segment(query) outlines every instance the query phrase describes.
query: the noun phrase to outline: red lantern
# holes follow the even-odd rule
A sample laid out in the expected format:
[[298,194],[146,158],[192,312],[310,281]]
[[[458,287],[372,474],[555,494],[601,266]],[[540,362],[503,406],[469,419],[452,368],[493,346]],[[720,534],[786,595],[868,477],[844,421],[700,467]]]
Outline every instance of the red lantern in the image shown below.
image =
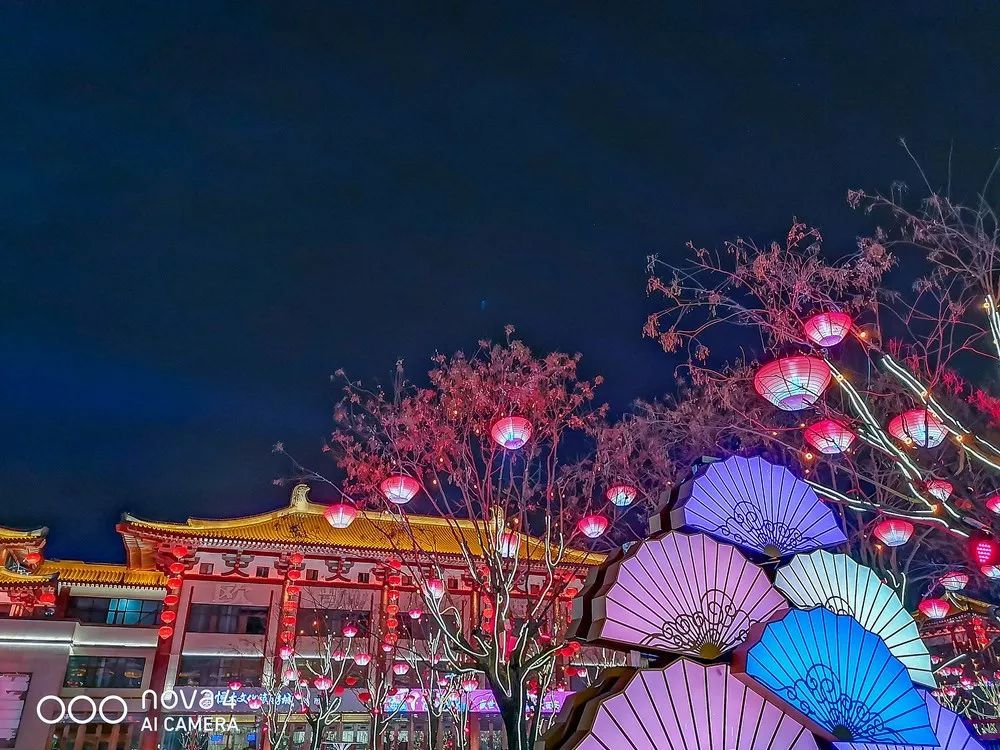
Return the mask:
[[294,626],[297,620],[296,616],[292,614],[289,614],[282,617],[282,623],[287,626]]
[[366,691],[362,691],[358,693],[358,699],[364,703],[368,703],[371,699],[371,694]]
[[247,703],[248,708],[255,711],[258,710],[262,707],[263,703],[262,699],[258,696],[252,696],[248,698]]
[[564,590],[563,594],[565,598],[570,599],[574,598],[580,591],[575,587],[569,587]]
[[499,534],[497,546],[497,550],[500,555],[505,558],[514,558],[518,553],[521,542],[520,536],[514,531],[508,530]]
[[296,585],[288,585],[286,590],[289,596],[297,596],[300,592],[300,586]]
[[414,608],[409,611],[409,617],[413,620],[419,620],[422,615],[422,610],[418,608]]
[[941,502],[947,501],[953,492],[953,485],[946,480],[932,479],[926,482],[925,486],[928,493]]
[[355,663],[359,666],[365,666],[370,663],[371,659],[370,654],[364,652],[360,652],[354,655],[354,659]]
[[988,510],[996,514],[1000,514],[1000,494],[994,494],[985,501],[985,504]]
[[358,682],[358,678],[352,675],[345,676],[345,685],[348,687],[354,687]]
[[231,680],[228,684],[228,686],[231,691],[237,691],[241,689],[242,685],[241,681],[237,680]]
[[942,599],[934,598],[930,598],[922,601],[918,606],[920,612],[930,619],[942,619],[947,615],[950,608],[948,602]]
[[343,635],[348,638],[353,638],[358,635],[359,629],[356,625],[352,623],[347,623],[343,628]]
[[289,563],[292,565],[297,566],[302,564],[304,560],[304,555],[298,552],[293,552],[289,557]]
[[532,434],[532,425],[527,419],[517,416],[512,416],[499,419],[491,426],[491,435],[493,439],[500,447],[510,450],[516,450],[522,447],[530,438]]
[[316,689],[322,692],[329,690],[333,685],[332,679],[324,675],[320,675],[313,680],[313,684]]
[[328,506],[324,511],[324,516],[332,528],[343,529],[348,528],[353,522],[358,512],[355,507],[347,503],[336,503]]
[[614,505],[620,507],[627,507],[636,499],[638,492],[636,487],[626,484],[618,484],[609,488],[606,493],[606,498]]
[[969,540],[969,548],[970,554],[974,562],[979,565],[991,565],[1000,560],[1000,545],[993,537],[975,537]]
[[478,679],[473,676],[467,676],[461,680],[461,687],[464,692],[469,693],[475,691],[478,687]]
[[174,630],[172,626],[168,625],[164,625],[159,628],[158,632],[159,638],[164,639],[169,639],[173,634]]
[[398,676],[402,676],[408,673],[410,668],[409,664],[405,662],[396,662],[392,668],[393,673]]
[[182,584],[182,579],[179,577],[173,576],[166,579],[166,584],[167,588],[172,590],[176,590],[180,588]]
[[969,576],[964,573],[956,571],[945,573],[940,579],[940,583],[946,590],[953,591],[962,590],[967,584],[969,580]]
[[174,557],[180,559],[188,556],[189,552],[189,548],[187,546],[178,544],[179,545],[174,546],[171,551]]
[[808,338],[816,344],[824,348],[834,346],[842,341],[850,331],[852,324],[851,316],[842,312],[823,312],[810,317],[804,324],[804,331]]
[[856,438],[854,433],[835,420],[829,419],[824,419],[809,425],[804,431],[803,436],[806,442],[820,453],[832,455],[842,453],[848,449]]
[[301,578],[301,570],[292,568],[287,571],[286,575],[289,580],[296,581]]
[[584,517],[578,522],[578,528],[583,534],[589,538],[598,538],[604,533],[608,526],[609,521],[605,516],[598,514],[592,514]]
[[338,648],[331,651],[331,658],[335,661],[340,662],[344,660],[346,656],[346,652],[342,649]]
[[803,409],[815,403],[825,390],[831,380],[831,371],[826,362],[820,358],[800,355],[782,358],[765,364],[757,372],[754,379],[755,391],[780,409],[790,411]]
[[385,624],[386,628],[391,630],[397,628],[399,623],[395,617],[391,617],[386,619]]
[[46,607],[52,607],[56,602],[56,596],[54,592],[46,590],[38,594],[37,599],[39,605]]
[[28,553],[24,556],[23,561],[27,566],[33,567],[40,563],[42,559],[41,554],[36,551],[33,551]]
[[170,607],[176,606],[179,602],[179,596],[171,593],[164,596],[163,602],[165,606]]
[[172,610],[165,610],[160,613],[160,618],[162,622],[168,624],[173,623],[176,619],[177,613]]
[[406,475],[401,474],[397,474],[389,477],[382,481],[380,485],[380,489],[388,501],[394,504],[403,505],[407,503],[416,495],[419,490],[419,484],[416,479]]
[[338,685],[333,690],[334,695],[338,697],[342,696],[345,692],[345,687]]
[[283,642],[288,643],[292,642],[295,637],[295,632],[291,630],[281,631],[280,637]]
[[947,433],[944,425],[938,417],[931,411],[925,408],[920,408],[907,411],[895,417],[889,422],[888,430],[891,435],[902,442],[926,448],[934,448],[942,443]]
[[895,547],[906,543],[912,536],[914,529],[914,525],[908,521],[901,519],[892,518],[881,521],[875,526],[873,532],[876,537],[889,547]]
[[399,610],[399,605],[394,603],[386,604],[384,609],[386,614],[392,616],[398,614]]
[[439,599],[442,598],[445,592],[445,585],[442,580],[435,578],[427,579],[426,586],[427,590],[430,596],[435,599]]
[[402,585],[402,577],[399,573],[395,573],[388,576],[386,580],[388,586],[398,586]]
[[176,575],[180,575],[185,571],[187,566],[181,562],[177,561],[170,564],[168,569],[172,574]]
[[279,656],[282,660],[288,660],[292,657],[294,653],[294,649],[289,644],[285,644],[280,647],[278,652]]

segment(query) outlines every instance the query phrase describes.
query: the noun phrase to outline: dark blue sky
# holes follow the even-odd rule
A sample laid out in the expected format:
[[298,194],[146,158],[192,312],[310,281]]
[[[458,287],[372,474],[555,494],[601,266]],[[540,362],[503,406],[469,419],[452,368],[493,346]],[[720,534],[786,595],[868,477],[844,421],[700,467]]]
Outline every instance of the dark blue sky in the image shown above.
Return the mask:
[[670,387],[674,362],[643,339],[645,256],[678,253],[688,238],[711,245],[737,233],[768,239],[781,236],[793,214],[809,219],[846,248],[867,221],[845,207],[844,190],[915,177],[896,139],[905,135],[933,173],[943,178],[949,144],[956,145],[955,174],[973,186],[981,180],[1000,143],[995,4],[962,4],[965,15],[869,5],[864,13],[808,14],[795,3],[763,13],[722,6],[712,15],[642,6],[573,4],[561,11],[514,3],[492,10],[440,5],[434,10],[333,2],[67,2],[10,0],[0,7],[0,420],[0,525],[51,527],[50,555],[121,559],[113,524],[124,509],[148,517],[222,516],[259,511],[285,501],[287,490],[270,484],[284,468],[268,451],[276,439],[316,464],[335,395],[326,377],[339,366],[365,379],[386,375],[400,355],[419,373],[431,351],[468,347],[512,322],[529,344],[583,351],[587,369],[607,376],[605,396],[617,408]]

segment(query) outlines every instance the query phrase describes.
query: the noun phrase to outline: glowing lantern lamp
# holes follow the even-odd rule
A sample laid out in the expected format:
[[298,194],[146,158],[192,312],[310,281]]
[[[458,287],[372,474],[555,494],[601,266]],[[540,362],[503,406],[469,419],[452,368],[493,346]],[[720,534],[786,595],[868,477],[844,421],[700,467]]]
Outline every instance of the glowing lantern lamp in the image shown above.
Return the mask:
[[914,529],[914,525],[910,522],[903,519],[894,519],[881,520],[875,527],[873,531],[874,535],[885,544],[890,547],[896,547],[905,544],[912,536]]
[[353,522],[358,512],[355,507],[347,503],[335,503],[327,507],[324,512],[324,516],[329,523],[333,528],[342,529],[348,528]]
[[358,635],[359,629],[354,623],[349,623],[343,627],[343,635],[348,638],[353,638]]
[[849,332],[853,322],[851,316],[842,312],[825,312],[814,315],[804,322],[804,331],[809,339],[819,346],[824,347],[831,347],[841,342]]
[[355,663],[359,666],[365,666],[370,663],[371,659],[370,653],[361,652],[354,655],[354,659]]
[[279,648],[279,655],[282,660],[287,660],[291,658],[294,652],[293,648],[289,645],[285,644]]
[[963,589],[967,584],[969,580],[969,576],[961,572],[953,571],[943,575],[940,580],[941,585],[948,591],[958,591]]
[[478,682],[477,678],[469,676],[461,680],[461,687],[464,692],[470,693],[476,690],[478,686]]
[[382,481],[379,487],[381,491],[389,502],[399,505],[403,505],[407,503],[416,495],[419,490],[419,483],[413,478],[409,476],[401,474],[397,474],[389,477]]
[[189,548],[184,545],[177,545],[172,548],[171,552],[175,558],[182,558],[188,556],[189,552]]
[[228,683],[229,690],[233,691],[237,691],[241,689],[242,685],[241,681],[237,680],[233,680]]
[[38,595],[37,600],[40,605],[47,607],[53,606],[56,602],[56,595],[51,591],[43,591]]
[[164,625],[159,628],[158,633],[159,637],[164,640],[170,638],[173,634],[174,630],[172,626],[168,625]]
[[294,681],[298,678],[298,674],[294,667],[289,666],[284,668],[282,672],[282,678],[284,682],[290,682]]
[[166,594],[164,597],[163,602],[165,606],[170,607],[177,605],[179,602],[179,597],[175,594]]
[[24,556],[23,561],[26,565],[30,566],[34,566],[41,562],[42,557],[40,553],[34,551],[28,553]]
[[582,518],[578,524],[578,528],[583,534],[589,538],[598,538],[604,533],[608,526],[608,520],[605,516],[598,514],[592,514]]
[[1000,514],[1000,493],[993,495],[986,500],[985,504],[988,510],[996,514]]
[[948,602],[942,599],[934,598],[930,598],[922,601],[918,606],[920,612],[930,619],[942,619],[947,615],[950,608]]
[[530,438],[532,433],[532,424],[524,417],[512,416],[497,420],[492,426],[491,431],[492,438],[500,447],[510,450],[520,449]]
[[995,539],[988,537],[977,537],[970,540],[970,554],[975,562],[979,565],[991,565],[997,562],[1000,557],[1000,545]]
[[414,608],[409,611],[409,617],[413,620],[419,620],[422,615],[422,610],[418,608]]
[[614,505],[618,507],[628,507],[636,498],[638,493],[635,486],[624,484],[618,484],[609,488],[606,493],[606,498]]
[[333,682],[331,678],[322,675],[315,678],[313,682],[316,689],[320,691],[327,691],[333,686]]
[[166,610],[161,613],[160,618],[163,623],[169,624],[174,622],[176,618],[177,614],[174,610]]
[[445,585],[442,580],[435,578],[427,579],[426,585],[427,591],[434,599],[438,599],[442,598],[445,592]]
[[515,531],[508,530],[501,533],[498,538],[497,549],[500,555],[505,558],[514,558],[518,553],[521,542],[519,535]]
[[983,575],[991,579],[995,579],[1000,578],[1000,566],[996,565],[985,565],[981,567],[981,571]]
[[168,589],[175,590],[180,588],[182,584],[182,581],[180,577],[173,576],[166,579],[166,585]]
[[911,443],[923,448],[934,448],[942,443],[946,435],[946,429],[940,419],[929,409],[920,408],[907,411],[895,417],[889,422],[888,430],[891,435],[902,442]]
[[397,662],[393,665],[392,670],[395,675],[400,676],[406,675],[409,671],[410,665],[405,662]]
[[945,480],[932,479],[927,481],[925,485],[927,492],[939,501],[944,502],[948,500],[953,491],[953,485],[949,482]]
[[806,442],[820,453],[831,455],[842,453],[848,449],[857,437],[854,433],[835,420],[825,419],[814,423],[805,428],[803,435]]
[[754,379],[755,391],[781,410],[794,411],[803,409],[815,403],[825,390],[831,380],[831,371],[826,362],[820,358],[800,355],[782,358],[767,363],[758,370]]
[[263,704],[262,699],[258,696],[251,696],[247,701],[247,706],[252,710],[260,710]]
[[181,562],[174,562],[169,565],[169,569],[170,573],[177,575],[182,574],[186,569],[186,565]]

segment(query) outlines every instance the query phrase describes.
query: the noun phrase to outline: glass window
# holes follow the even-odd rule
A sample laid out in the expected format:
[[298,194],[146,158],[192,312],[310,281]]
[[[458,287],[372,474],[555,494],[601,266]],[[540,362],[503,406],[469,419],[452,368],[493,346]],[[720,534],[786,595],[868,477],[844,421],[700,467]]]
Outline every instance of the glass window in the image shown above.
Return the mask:
[[138,657],[73,656],[69,658],[64,681],[64,687],[113,688],[140,688],[146,659]]
[[187,656],[182,656],[178,669],[176,685],[182,686],[223,687],[233,680],[238,680],[249,686],[259,685],[262,673],[263,659],[251,657]]
[[257,635],[266,633],[268,611],[268,607],[252,607],[235,605],[191,604],[186,626],[187,632],[243,634],[252,634]]
[[344,626],[350,623],[358,627],[358,637],[364,637],[369,634],[370,612],[343,609],[299,608],[297,616],[296,630],[301,635],[322,637],[329,636],[342,636]]
[[158,619],[162,606],[162,601],[121,598],[70,597],[67,609],[67,618],[78,619],[81,623],[100,624],[152,626],[159,624]]

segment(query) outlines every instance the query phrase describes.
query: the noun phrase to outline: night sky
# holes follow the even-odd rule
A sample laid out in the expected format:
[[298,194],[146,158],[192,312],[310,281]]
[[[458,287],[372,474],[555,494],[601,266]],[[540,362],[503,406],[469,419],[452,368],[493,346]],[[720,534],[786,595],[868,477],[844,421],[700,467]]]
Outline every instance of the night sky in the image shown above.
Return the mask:
[[506,321],[533,347],[583,351],[586,374],[605,374],[604,396],[617,409],[670,389],[675,362],[642,337],[646,254],[678,255],[687,239],[712,246],[737,233],[763,240],[782,237],[793,215],[821,225],[831,245],[847,247],[871,222],[845,206],[845,189],[917,178],[897,139],[904,135],[939,185],[953,144],[955,184],[978,187],[1000,145],[996,4],[961,3],[966,16],[870,2],[862,15],[744,10],[738,2],[712,16],[612,3],[560,11],[513,3],[488,11],[439,4],[435,11],[339,2],[67,2],[7,0],[0,8],[0,420],[0,525],[50,527],[49,555],[120,561],[123,552],[113,526],[122,511],[164,520],[258,512],[286,502],[288,489],[271,485],[287,468],[269,452],[277,439],[307,462],[324,466],[319,449],[336,395],[327,376],[340,366],[356,377],[387,379],[398,357],[418,376],[432,351],[473,347],[481,337],[500,337]]

